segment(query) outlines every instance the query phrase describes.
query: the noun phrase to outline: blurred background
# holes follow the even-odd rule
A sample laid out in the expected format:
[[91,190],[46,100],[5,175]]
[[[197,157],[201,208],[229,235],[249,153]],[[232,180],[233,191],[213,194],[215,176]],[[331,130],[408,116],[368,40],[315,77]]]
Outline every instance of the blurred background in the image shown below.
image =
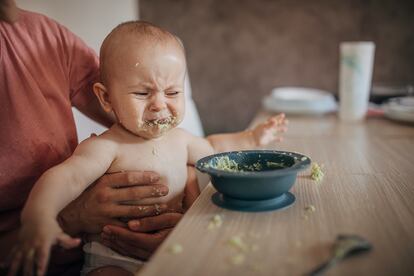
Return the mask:
[[153,22],[175,33],[183,40],[187,50],[188,64],[192,82],[193,94],[206,133],[240,130],[246,127],[261,105],[261,98],[269,93],[273,87],[284,86],[303,86],[326,90],[337,95],[339,68],[339,42],[344,41],[374,41],[376,45],[373,78],[373,84],[389,86],[403,86],[414,83],[414,0],[351,0],[347,1],[335,0],[205,0],[201,1],[193,0],[180,1],[170,0],[140,0],[140,18]]
[[[120,22],[138,18],[152,22],[176,34],[183,40],[186,50],[193,98],[200,116],[205,134],[245,129],[261,106],[262,98],[275,87],[286,86],[301,86],[325,90],[336,95],[338,90],[339,46],[340,41],[373,41],[376,45],[373,78],[373,84],[381,87],[390,88],[406,87],[414,82],[414,0],[351,0],[347,1],[333,0],[254,0],[206,0],[202,1],[190,0],[74,0],[70,1],[58,0],[17,0],[20,7],[43,13],[57,20],[82,37],[96,51],[107,33]],[[79,125],[84,136],[91,132],[90,122],[80,121]],[[195,127],[200,124],[197,120],[191,123]]]

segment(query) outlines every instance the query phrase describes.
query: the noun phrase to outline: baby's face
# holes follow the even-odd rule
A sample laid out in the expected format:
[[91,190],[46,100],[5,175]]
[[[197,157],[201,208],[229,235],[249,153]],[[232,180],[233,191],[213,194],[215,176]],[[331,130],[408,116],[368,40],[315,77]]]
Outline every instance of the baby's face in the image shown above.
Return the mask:
[[186,70],[186,65],[183,51],[175,45],[164,45],[153,47],[130,45],[129,46],[115,63],[117,67],[108,75],[108,91],[113,110],[120,124],[132,133],[147,139],[156,138],[161,136],[181,122],[185,113],[184,81]]

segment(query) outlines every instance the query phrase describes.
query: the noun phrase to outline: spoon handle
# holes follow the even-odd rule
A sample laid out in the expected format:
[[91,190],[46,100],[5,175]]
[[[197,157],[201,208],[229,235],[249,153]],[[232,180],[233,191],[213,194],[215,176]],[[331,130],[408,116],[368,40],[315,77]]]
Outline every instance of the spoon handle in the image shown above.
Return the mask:
[[321,275],[327,270],[331,267],[335,265],[340,259],[340,258],[335,257],[331,257],[329,260],[323,263],[311,271],[307,276],[317,276]]

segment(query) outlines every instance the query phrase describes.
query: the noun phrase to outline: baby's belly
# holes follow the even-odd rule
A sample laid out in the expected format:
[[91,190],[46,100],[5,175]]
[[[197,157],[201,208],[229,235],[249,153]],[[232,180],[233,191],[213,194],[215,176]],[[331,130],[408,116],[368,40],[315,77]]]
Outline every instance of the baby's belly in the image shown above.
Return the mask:
[[155,167],[150,170],[156,172],[162,177],[160,183],[165,184],[168,188],[168,194],[164,196],[157,197],[158,192],[155,189],[154,193],[154,197],[150,198],[143,199],[125,202],[125,204],[142,205],[167,204],[169,210],[182,211],[182,204],[187,176],[187,170],[186,166],[181,166],[177,167],[175,166],[168,169],[162,168],[157,170]]

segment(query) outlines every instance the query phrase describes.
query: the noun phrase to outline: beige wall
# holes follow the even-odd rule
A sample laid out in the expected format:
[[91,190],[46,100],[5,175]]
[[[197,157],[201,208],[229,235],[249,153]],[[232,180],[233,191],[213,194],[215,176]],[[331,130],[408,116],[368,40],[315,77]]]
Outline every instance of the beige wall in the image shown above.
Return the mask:
[[345,1],[339,0],[258,0],[254,1],[230,0],[140,0],[140,18],[160,25],[177,34],[184,42],[186,46],[190,73],[192,79],[193,97],[199,109],[206,133],[237,130],[245,127],[260,106],[261,97],[269,92],[274,86],[293,85],[306,86],[323,89],[336,93],[338,77],[338,45],[340,41],[353,40],[372,40],[377,44],[373,82],[385,84],[414,84],[414,1],[406,0]]

